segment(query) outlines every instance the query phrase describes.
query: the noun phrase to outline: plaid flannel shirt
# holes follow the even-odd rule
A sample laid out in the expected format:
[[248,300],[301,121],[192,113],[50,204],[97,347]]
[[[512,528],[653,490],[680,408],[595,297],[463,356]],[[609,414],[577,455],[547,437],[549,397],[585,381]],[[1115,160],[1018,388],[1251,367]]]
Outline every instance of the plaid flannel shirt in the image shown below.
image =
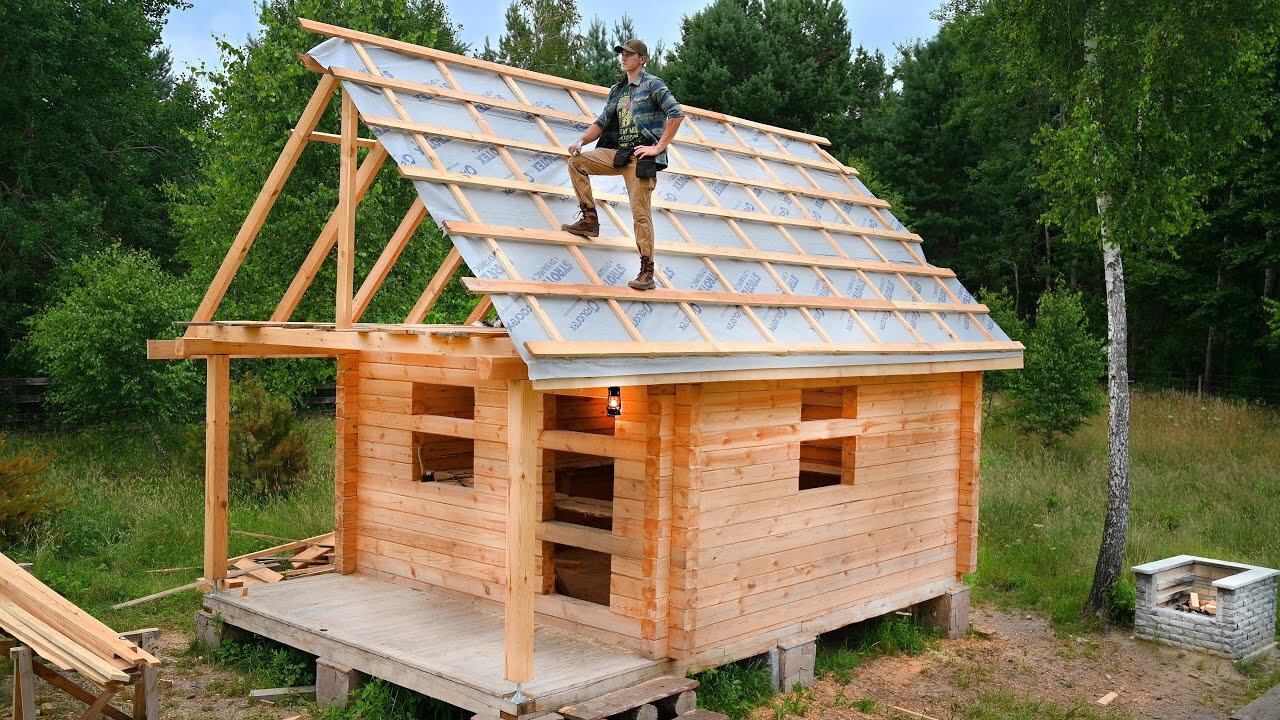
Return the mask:
[[[632,84],[632,118],[643,139],[650,144],[656,144],[663,134],[667,119],[685,117],[679,104],[663,81],[659,78],[642,71],[636,82]],[[595,120],[595,124],[601,127],[602,135],[596,144],[597,148],[617,148],[619,144],[620,126],[618,103],[628,85],[625,73],[611,89],[603,111]],[[668,166],[665,148],[655,159],[659,171]]]

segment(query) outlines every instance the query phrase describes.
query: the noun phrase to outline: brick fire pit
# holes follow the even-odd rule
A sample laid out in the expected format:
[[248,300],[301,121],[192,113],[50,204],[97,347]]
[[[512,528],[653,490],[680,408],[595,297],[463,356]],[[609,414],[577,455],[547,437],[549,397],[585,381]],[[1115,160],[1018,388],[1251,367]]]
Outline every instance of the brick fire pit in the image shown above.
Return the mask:
[[[1205,652],[1237,660],[1243,660],[1272,650],[1275,644],[1278,570],[1187,555],[1182,555],[1133,567],[1137,582],[1135,627],[1137,636],[1195,651]],[[1201,609],[1197,610],[1191,603],[1192,593],[1196,594]]]

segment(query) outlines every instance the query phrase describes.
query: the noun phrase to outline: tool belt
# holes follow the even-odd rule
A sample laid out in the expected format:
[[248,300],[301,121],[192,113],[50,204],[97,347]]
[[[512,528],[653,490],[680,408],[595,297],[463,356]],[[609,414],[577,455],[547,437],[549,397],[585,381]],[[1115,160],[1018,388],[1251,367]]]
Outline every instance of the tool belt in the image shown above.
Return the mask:
[[[636,167],[636,177],[641,178],[656,178],[657,170],[655,157],[645,157],[638,159]],[[631,147],[620,147],[616,149],[612,164],[616,168],[626,167],[634,157],[635,146]]]

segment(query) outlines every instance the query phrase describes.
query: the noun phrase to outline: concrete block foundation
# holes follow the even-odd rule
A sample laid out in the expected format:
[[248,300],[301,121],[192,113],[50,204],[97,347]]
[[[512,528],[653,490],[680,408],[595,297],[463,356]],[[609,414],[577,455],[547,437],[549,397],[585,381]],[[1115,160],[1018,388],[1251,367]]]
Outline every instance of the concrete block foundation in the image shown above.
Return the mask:
[[365,682],[367,678],[363,673],[335,662],[330,661],[323,658],[316,658],[316,702],[318,707],[322,708],[332,705],[343,705],[347,703],[349,694],[360,688]]
[[809,636],[798,636],[781,641],[778,647],[766,654],[775,690],[780,693],[791,692],[796,686],[811,687],[815,680],[816,638]]
[[913,609],[913,614],[918,622],[926,626],[939,628],[947,639],[958,639],[968,631],[970,615],[970,589],[966,586],[959,586],[936,598],[916,605]]

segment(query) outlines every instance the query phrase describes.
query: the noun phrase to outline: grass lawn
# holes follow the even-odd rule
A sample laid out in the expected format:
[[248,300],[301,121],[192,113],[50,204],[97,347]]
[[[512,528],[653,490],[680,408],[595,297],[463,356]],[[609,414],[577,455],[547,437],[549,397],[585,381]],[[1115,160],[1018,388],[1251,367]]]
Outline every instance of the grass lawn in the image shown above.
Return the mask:
[[[198,463],[189,460],[185,429],[143,427],[9,437],[9,451],[32,444],[57,451],[48,475],[73,490],[71,507],[26,541],[5,551],[17,561],[34,561],[42,580],[118,630],[157,626],[190,632],[192,614],[201,602],[193,591],[118,612],[110,605],[188,582],[200,574],[203,532],[203,475]],[[1128,566],[1184,552],[1276,567],[1280,560],[1280,413],[1254,405],[1171,393],[1134,392],[1132,414],[1132,507],[1127,562]],[[979,569],[971,578],[977,600],[1043,612],[1065,631],[1078,629],[1078,613],[1090,586],[1106,500],[1106,416],[1098,416],[1083,432],[1050,449],[989,418],[984,436]],[[312,463],[307,481],[290,496],[265,502],[232,497],[230,527],[295,539],[333,529],[333,422],[325,418],[305,421]],[[1006,699],[964,717],[1013,718],[1031,717],[1022,701]],[[237,555],[275,543],[232,535],[230,552]],[[162,575],[146,571],[174,567],[191,568]],[[8,687],[0,688],[0,704],[8,703]]]
[[[39,579],[121,632],[142,627],[190,628],[193,613],[200,607],[200,596],[194,590],[119,611],[110,610],[111,605],[190,582],[202,574],[204,490],[202,460],[189,456],[186,428],[100,428],[65,434],[9,437],[8,450],[32,445],[58,453],[47,472],[51,479],[72,489],[72,504],[52,522],[40,527],[27,542],[5,551],[17,561],[34,561]],[[304,423],[312,463],[306,480],[291,495],[266,502],[232,497],[229,511],[231,528],[290,538],[310,537],[333,529],[333,421],[311,418]],[[234,535],[230,536],[230,555],[242,554],[279,543]],[[166,568],[185,568],[164,574],[146,572]]]
[[[1126,558],[1126,567],[1179,554],[1190,554],[1280,568],[1280,413],[1257,405],[1170,392],[1134,392],[1131,411],[1131,513]],[[1077,435],[1050,449],[997,421],[988,421],[984,432],[978,571],[969,578],[979,598],[1046,613],[1063,629],[1077,629],[1078,613],[1089,592],[1107,499],[1106,418],[1103,413]]]

